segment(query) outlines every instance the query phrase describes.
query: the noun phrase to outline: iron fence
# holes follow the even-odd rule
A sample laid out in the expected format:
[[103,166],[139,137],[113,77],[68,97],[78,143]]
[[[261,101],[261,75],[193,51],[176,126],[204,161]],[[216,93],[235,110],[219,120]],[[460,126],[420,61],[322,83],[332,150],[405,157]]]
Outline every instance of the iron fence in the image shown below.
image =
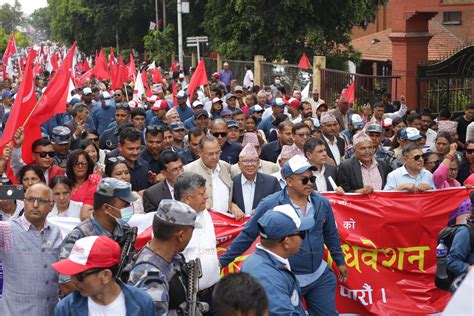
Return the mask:
[[308,71],[301,70],[297,65],[291,64],[273,63],[267,62],[261,62],[261,66],[264,85],[270,85],[274,83],[275,78],[280,77],[280,83],[284,86],[285,90],[289,93],[294,89],[300,90],[304,89],[308,82],[312,82],[312,73]]
[[436,79],[423,79],[419,81],[419,90],[420,94],[419,103],[419,109],[431,109],[432,112],[439,112],[441,108],[446,107],[452,112],[463,112],[467,104],[471,102],[471,97],[473,94],[473,87],[474,83],[473,78],[438,78]]

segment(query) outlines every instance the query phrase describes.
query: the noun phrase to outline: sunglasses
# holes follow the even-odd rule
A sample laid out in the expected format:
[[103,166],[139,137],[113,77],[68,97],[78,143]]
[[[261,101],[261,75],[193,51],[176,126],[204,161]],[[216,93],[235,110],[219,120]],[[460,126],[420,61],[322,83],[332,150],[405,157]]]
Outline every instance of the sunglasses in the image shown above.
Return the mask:
[[466,149],[466,153],[472,155],[474,154],[474,149]]
[[98,273],[99,272],[105,269],[101,268],[99,269],[93,269],[82,272],[78,274],[73,275],[79,282],[83,282],[87,276]]
[[280,241],[281,242],[287,237],[299,236],[302,240],[304,240],[306,235],[306,231],[300,231],[302,232],[297,232],[293,234],[283,237]]
[[420,161],[418,160],[423,159],[423,156],[421,155],[416,155],[412,158],[416,161]]
[[316,180],[316,176],[312,176],[308,177],[305,177],[301,179],[301,183],[304,185],[306,185],[310,182],[314,184]]
[[149,125],[151,126],[147,126],[146,128],[148,131],[157,132],[161,132],[163,131],[162,127],[161,127],[157,125]]
[[125,158],[121,156],[116,156],[118,157],[111,157],[107,158],[107,161],[114,163],[119,162],[125,162]]
[[35,154],[38,154],[41,158],[45,158],[47,156],[51,157],[49,158],[54,158],[56,156],[56,152],[52,151],[50,152],[35,152]]
[[212,135],[217,138],[221,137],[225,137],[229,134],[226,132],[213,132]]

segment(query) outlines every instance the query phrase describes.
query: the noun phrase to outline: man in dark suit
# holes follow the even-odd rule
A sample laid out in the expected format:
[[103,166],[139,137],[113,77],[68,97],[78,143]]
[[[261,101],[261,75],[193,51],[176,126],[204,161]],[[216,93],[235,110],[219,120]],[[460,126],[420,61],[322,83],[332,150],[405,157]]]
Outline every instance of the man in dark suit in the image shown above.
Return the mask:
[[326,150],[325,143],[319,138],[309,138],[304,145],[304,152],[306,157],[311,165],[317,168],[317,171],[313,171],[313,175],[316,176],[315,189],[320,192],[331,191],[337,191],[342,193],[341,188],[337,186],[338,177],[337,168],[336,166],[327,163],[328,157]]
[[345,143],[343,139],[337,136],[339,129],[339,125],[335,117],[332,113],[325,112],[321,115],[320,124],[322,134],[321,138],[324,142],[326,147],[326,151],[329,157],[332,164],[339,165],[345,152]]
[[278,127],[278,139],[272,142],[266,144],[262,146],[260,157],[263,160],[270,161],[276,163],[281,152],[283,145],[292,145],[294,141],[293,133],[292,132],[293,123],[289,121],[285,121],[280,123]]
[[174,185],[177,177],[184,172],[184,168],[179,156],[177,153],[168,149],[161,152],[159,160],[160,160],[160,165],[161,173],[164,177],[164,180],[152,186],[144,191],[143,198],[144,211],[147,213],[156,211],[161,200],[166,199],[174,199]]
[[257,206],[262,199],[267,196],[281,190],[281,186],[276,178],[272,176],[257,172],[259,161],[258,155],[253,144],[247,144],[240,153],[239,158],[239,166],[242,173],[237,175],[232,179],[233,183],[233,187],[232,202],[238,205],[241,210],[245,212],[245,215],[249,216]]
[[353,136],[354,150],[354,155],[351,159],[346,160],[339,165],[338,175],[340,184],[346,192],[352,192],[365,194],[369,194],[376,190],[382,190],[386,183],[387,175],[391,172],[391,168],[384,162],[375,158],[374,155],[375,152],[372,140],[370,138],[364,131],[360,131]]
[[342,96],[339,101],[337,105],[337,108],[333,113],[337,120],[339,124],[340,131],[347,130],[349,129],[349,118],[354,112],[353,110],[349,108],[349,103],[346,97]]

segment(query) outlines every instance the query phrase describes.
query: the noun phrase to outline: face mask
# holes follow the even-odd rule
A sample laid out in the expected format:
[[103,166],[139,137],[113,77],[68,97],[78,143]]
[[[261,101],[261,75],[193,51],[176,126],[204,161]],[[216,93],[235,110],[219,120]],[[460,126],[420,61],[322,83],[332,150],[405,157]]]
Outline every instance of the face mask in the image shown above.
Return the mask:
[[108,107],[112,106],[114,101],[112,100],[105,100],[105,106]]
[[[128,223],[128,222],[134,213],[132,206],[130,206],[123,208],[119,209],[120,210],[121,216],[121,218],[117,218],[112,215],[109,212],[109,215],[115,219],[118,224],[122,226]],[[110,205],[109,206],[115,209],[118,209],[118,208],[115,207]]]
[[275,85],[278,85],[282,82],[280,80],[276,79],[275,81]]

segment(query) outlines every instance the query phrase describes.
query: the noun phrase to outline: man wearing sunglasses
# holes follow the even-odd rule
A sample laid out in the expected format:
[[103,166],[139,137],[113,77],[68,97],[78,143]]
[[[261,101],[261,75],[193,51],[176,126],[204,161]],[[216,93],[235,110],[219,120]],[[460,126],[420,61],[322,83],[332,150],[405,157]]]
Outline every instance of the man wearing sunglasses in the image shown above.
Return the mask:
[[220,159],[230,164],[234,164],[238,162],[239,154],[242,149],[241,145],[228,140],[228,126],[226,122],[222,119],[218,119],[213,122],[211,129],[211,133],[218,141],[221,151]]
[[52,264],[52,266],[58,273],[70,276],[76,290],[58,303],[54,311],[54,315],[155,315],[154,305],[150,296],[140,289],[124,283],[115,278],[120,260],[120,245],[107,236],[88,236],[76,241],[68,258]]
[[[41,138],[33,142],[32,147],[32,154],[33,164],[38,166],[43,171],[47,184],[48,184],[51,179],[56,176],[61,176],[65,174],[65,170],[62,168],[54,164],[54,158],[57,154],[54,149],[51,141],[45,138]],[[26,165],[22,159],[22,145],[24,141],[24,136],[23,127],[19,127],[14,136],[14,148],[12,149],[11,156],[10,165],[14,173],[17,174],[22,167]]]
[[412,192],[421,191],[419,192],[435,189],[431,172],[427,171],[424,167],[423,153],[420,147],[415,143],[409,143],[402,148],[402,158],[404,165],[388,174],[387,181],[383,191],[407,191]]
[[292,271],[288,258],[295,255],[299,251],[301,246],[304,241],[306,232],[313,228],[315,222],[312,217],[306,217],[300,218],[294,208],[289,204],[277,206],[267,212],[259,219],[257,223],[259,234],[261,238],[261,243],[256,245],[256,250],[245,262],[242,268],[242,272],[248,273],[257,279],[264,288],[268,298],[269,304],[269,313],[276,315],[306,315],[301,302],[302,295],[298,279]]
[[259,235],[258,222],[265,213],[279,205],[289,204],[295,209],[300,221],[304,218],[314,218],[316,225],[308,231],[300,249],[296,254],[288,258],[291,268],[301,286],[302,293],[306,300],[309,315],[337,315],[335,300],[336,280],[334,273],[330,270],[327,263],[323,260],[324,246],[326,246],[337,266],[339,282],[343,282],[347,279],[348,271],[345,265],[341,249],[340,240],[333,213],[329,202],[325,197],[313,190],[316,179],[313,175],[314,167],[310,165],[306,159],[300,155],[296,155],[287,161],[280,172],[285,179],[287,184],[283,190],[269,196],[258,205],[256,210],[241,232],[220,258],[221,267],[225,267],[248,249]]
[[0,315],[51,315],[58,298],[58,279],[57,275],[50,265],[58,260],[62,239],[60,229],[50,224],[46,219],[54,204],[52,190],[43,183],[33,184],[26,192],[24,199],[24,214],[18,218],[0,222],[0,258],[3,263],[3,297],[0,301]]

